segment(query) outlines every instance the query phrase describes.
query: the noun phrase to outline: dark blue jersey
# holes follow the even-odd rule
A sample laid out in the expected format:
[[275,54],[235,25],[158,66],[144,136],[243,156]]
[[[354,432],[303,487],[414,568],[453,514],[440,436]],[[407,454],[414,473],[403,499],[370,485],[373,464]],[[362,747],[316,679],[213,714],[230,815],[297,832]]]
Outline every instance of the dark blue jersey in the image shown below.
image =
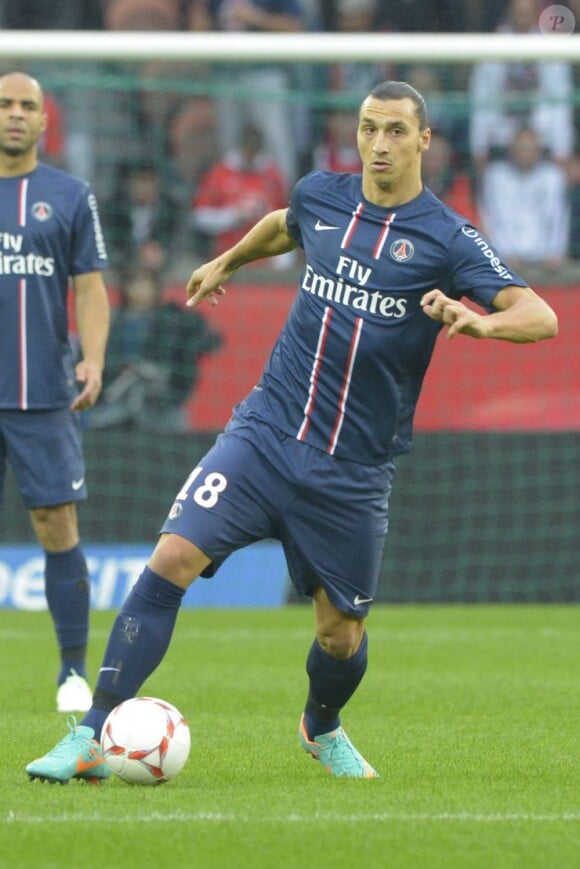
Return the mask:
[[362,176],[319,172],[307,175],[294,187],[288,217],[288,230],[305,252],[305,265],[295,301],[259,382],[237,411],[257,415],[296,438],[333,455],[367,464],[378,464],[410,449],[413,418],[421,386],[441,325],[427,316],[419,305],[424,293],[436,287],[452,298],[468,297],[489,311],[496,293],[507,285],[527,285],[502,263],[480,233],[426,189],[414,200],[389,210],[367,201],[362,194]]
[[69,337],[67,306],[69,277],[102,270],[108,265],[95,198],[88,184],[80,179],[40,163],[32,173],[16,177],[0,177],[0,321],[2,330],[0,340],[0,407],[7,409],[44,409],[68,406],[74,394],[75,385]]

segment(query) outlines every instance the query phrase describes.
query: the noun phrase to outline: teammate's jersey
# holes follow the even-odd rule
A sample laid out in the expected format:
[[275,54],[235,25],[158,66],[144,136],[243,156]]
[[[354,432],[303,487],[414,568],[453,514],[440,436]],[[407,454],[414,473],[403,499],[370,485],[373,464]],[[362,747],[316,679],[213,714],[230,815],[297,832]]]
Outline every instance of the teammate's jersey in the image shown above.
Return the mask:
[[95,198],[88,184],[80,179],[44,164],[39,164],[35,170],[26,175],[0,179],[0,320],[2,331],[0,339],[0,407],[7,409],[43,409],[68,406],[76,390],[69,337],[67,306],[69,277],[103,270],[108,264]]
[[305,252],[305,265],[295,301],[258,384],[236,410],[243,415],[255,414],[302,441],[334,455],[366,464],[378,464],[410,448],[415,407],[440,326],[420,309],[420,299],[426,291],[437,288],[452,298],[469,297],[487,310],[500,289],[511,284],[523,286],[527,284],[503,264],[480,233],[426,189],[415,200],[388,210],[362,197],[362,175],[315,172],[302,179],[293,190],[287,228]]

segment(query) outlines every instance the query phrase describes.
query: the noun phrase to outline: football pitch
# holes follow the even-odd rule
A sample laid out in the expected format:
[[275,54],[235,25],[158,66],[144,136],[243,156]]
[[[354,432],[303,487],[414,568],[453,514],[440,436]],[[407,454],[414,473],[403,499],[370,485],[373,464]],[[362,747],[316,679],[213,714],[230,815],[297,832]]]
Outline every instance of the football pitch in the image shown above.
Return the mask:
[[[270,611],[182,610],[168,656],[140,693],[175,703],[190,723],[193,751],[178,779],[158,787],[130,786],[115,778],[100,787],[74,781],[65,786],[29,782],[23,767],[66,734],[65,717],[54,712],[56,652],[48,614],[0,610],[1,696],[0,771],[0,863],[8,867],[205,867],[279,869],[382,867],[386,869],[535,869],[580,867],[580,606],[375,606],[368,621],[370,665],[366,677],[342,718],[353,742],[382,775],[378,781],[333,780],[299,748],[296,733],[306,693],[305,658],[312,639],[312,614],[305,604]],[[91,677],[94,681],[114,613],[96,612],[92,614]]]

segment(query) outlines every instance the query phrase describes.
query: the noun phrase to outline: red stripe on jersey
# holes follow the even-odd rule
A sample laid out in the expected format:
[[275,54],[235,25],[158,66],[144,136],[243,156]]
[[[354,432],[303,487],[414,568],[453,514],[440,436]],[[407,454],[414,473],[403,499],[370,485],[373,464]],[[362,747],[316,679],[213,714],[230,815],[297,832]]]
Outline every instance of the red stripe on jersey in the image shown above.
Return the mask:
[[18,283],[18,293],[19,315],[18,317],[19,339],[19,407],[22,411],[27,409],[27,339],[26,316],[26,281],[22,278]]
[[327,451],[330,455],[334,454],[344,420],[346,404],[351,383],[353,369],[363,325],[363,319],[358,317],[355,322],[345,370],[339,403],[338,412],[333,430]]
[[28,179],[22,179],[19,186],[18,207],[18,224],[21,228],[26,226],[26,222]]
[[297,439],[302,441],[306,436],[310,423],[311,416],[315,401],[320,370],[324,354],[324,350],[328,334],[330,320],[332,316],[332,309],[326,306],[323,317],[313,367],[311,372],[309,390],[307,402],[304,411],[304,418],[297,435]]
[[355,231],[356,226],[359,221],[360,217],[364,211],[364,203],[359,202],[353,214],[341,243],[341,248],[347,248]]
[[385,219],[383,223],[383,228],[379,237],[373,253],[373,259],[379,259],[389,232],[390,226],[396,215],[396,213],[390,213]]

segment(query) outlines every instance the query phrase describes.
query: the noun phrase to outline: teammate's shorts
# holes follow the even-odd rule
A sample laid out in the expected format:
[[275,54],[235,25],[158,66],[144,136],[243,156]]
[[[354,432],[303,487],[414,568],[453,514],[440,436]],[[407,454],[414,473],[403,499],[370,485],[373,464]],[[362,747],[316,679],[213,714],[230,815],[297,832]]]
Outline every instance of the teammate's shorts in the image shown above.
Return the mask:
[[361,617],[365,616],[375,595],[388,523],[388,503],[394,471],[392,461],[379,466],[368,466],[330,456],[260,421],[234,418],[190,475],[173,504],[160,532],[178,534],[198,546],[213,562],[202,575],[210,577],[232,552],[253,542],[270,538],[281,540],[292,580],[299,594],[311,595],[317,586],[323,586],[336,609]]
[[67,408],[42,411],[0,410],[0,491],[3,485],[7,462],[11,466],[26,507],[31,509],[75,502],[86,498],[85,470],[78,414]]

